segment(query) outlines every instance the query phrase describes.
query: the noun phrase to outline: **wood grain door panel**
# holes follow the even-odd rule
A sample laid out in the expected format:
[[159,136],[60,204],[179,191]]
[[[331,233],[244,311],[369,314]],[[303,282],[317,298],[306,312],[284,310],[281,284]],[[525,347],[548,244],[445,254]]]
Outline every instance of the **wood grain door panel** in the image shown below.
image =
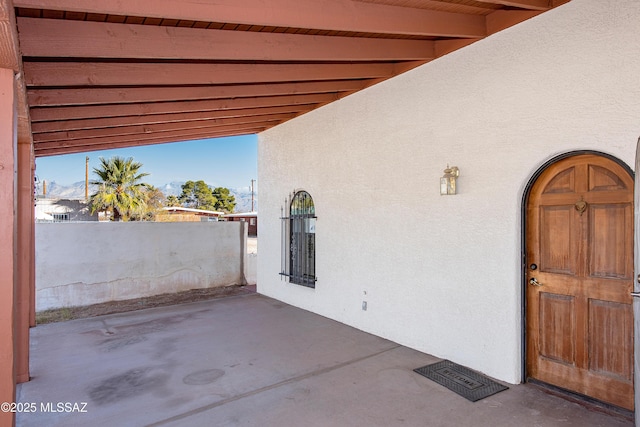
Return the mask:
[[633,317],[631,304],[622,304],[614,302],[591,299],[589,303],[589,334],[591,338],[588,343],[589,359],[588,370],[617,377],[622,381],[633,381],[633,342],[625,339],[633,334],[631,328]]
[[619,177],[616,173],[602,166],[592,164],[588,166],[588,189],[590,192],[599,191],[604,191],[609,192],[617,190],[629,190],[624,180]]
[[573,206],[558,206],[553,205],[540,207],[540,221],[547,225],[540,232],[540,243],[546,250],[540,254],[539,263],[540,271],[549,273],[575,275],[577,271],[577,253],[574,253],[578,247],[577,242],[576,227],[573,226],[574,210]]
[[546,292],[541,292],[539,299],[539,330],[540,349],[539,353],[541,357],[569,365],[575,365],[575,342],[572,338],[575,334],[575,297],[568,295],[554,294]]
[[633,253],[633,234],[629,235],[629,231],[633,229],[633,213],[631,203],[625,204],[595,204],[591,207],[589,217],[589,230],[591,238],[589,262],[589,275],[593,277],[623,279],[631,279],[633,274],[633,263],[629,261],[627,254]]
[[526,329],[527,341],[527,376],[627,409],[633,409],[633,317],[630,293],[633,286],[633,180],[627,171],[611,159],[589,154],[565,158],[548,167],[532,186],[527,207],[526,234],[527,265],[537,264],[538,268],[528,270],[526,280],[537,279],[527,286]]

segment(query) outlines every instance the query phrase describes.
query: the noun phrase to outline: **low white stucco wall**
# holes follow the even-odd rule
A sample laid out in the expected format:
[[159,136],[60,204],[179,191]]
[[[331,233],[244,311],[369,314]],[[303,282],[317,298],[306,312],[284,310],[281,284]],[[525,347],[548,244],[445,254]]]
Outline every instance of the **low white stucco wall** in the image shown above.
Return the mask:
[[[455,361],[511,383],[521,382],[522,354],[521,206],[526,185],[538,168],[556,155],[575,150],[596,150],[608,153],[633,166],[636,142],[640,133],[640,2],[636,0],[573,0],[567,4],[416,69],[280,125],[259,135],[259,180],[265,192],[261,194],[258,273],[259,292],[428,353]],[[281,208],[288,193],[301,188],[312,194],[316,208],[316,271],[318,279],[315,290],[290,284],[279,276],[281,254],[280,225]],[[439,178],[447,164],[460,167],[459,196],[439,196]],[[367,312],[361,309],[363,299],[369,303]]]
[[245,271],[245,280],[248,285],[256,285],[257,281],[257,260],[258,256],[257,252],[258,244],[256,237],[247,237],[247,255],[244,261]]
[[251,285],[255,285],[257,282],[257,260],[258,258],[257,253],[248,253],[245,262],[245,276],[246,284]]
[[70,223],[36,224],[36,310],[85,305],[114,300],[121,300],[194,289],[243,284],[246,231],[239,222],[160,223],[121,222],[117,223]]

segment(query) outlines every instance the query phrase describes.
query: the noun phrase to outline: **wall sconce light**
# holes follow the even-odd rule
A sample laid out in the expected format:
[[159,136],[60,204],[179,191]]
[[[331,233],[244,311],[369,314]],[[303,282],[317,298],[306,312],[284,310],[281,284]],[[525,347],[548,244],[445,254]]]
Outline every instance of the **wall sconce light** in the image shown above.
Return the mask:
[[456,195],[456,181],[459,174],[459,169],[455,166],[451,167],[450,168],[448,164],[447,167],[444,171],[444,175],[440,179],[440,195]]

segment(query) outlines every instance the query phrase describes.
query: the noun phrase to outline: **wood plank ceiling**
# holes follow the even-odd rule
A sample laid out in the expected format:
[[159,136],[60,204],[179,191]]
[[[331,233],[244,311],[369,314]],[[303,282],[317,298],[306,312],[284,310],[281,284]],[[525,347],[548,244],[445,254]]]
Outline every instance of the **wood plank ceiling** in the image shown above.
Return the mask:
[[556,7],[568,0],[137,0],[13,0],[30,128],[36,156],[42,156],[206,138],[257,133],[473,43],[496,32]]

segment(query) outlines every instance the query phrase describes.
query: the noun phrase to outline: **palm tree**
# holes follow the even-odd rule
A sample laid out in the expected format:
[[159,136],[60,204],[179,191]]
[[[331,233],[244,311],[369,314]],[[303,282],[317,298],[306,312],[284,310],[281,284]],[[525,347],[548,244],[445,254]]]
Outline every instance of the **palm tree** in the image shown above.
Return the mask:
[[98,186],[98,191],[90,196],[91,212],[102,211],[112,212],[114,221],[128,220],[131,215],[143,213],[146,207],[144,191],[148,184],[139,182],[141,179],[150,174],[138,172],[143,165],[130,157],[126,159],[119,156],[115,156],[107,160],[100,156],[100,167],[96,167],[93,171],[100,179],[90,183]]

